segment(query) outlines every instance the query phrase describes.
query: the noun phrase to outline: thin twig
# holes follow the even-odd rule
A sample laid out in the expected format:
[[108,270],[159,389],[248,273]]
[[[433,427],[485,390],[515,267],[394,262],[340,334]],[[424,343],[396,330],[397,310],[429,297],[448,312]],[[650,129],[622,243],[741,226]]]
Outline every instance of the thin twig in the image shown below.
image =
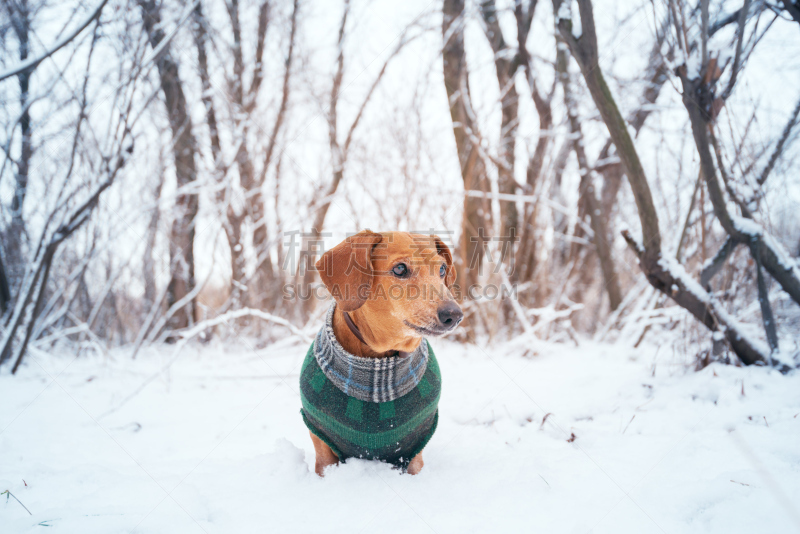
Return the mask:
[[800,115],[800,99],[799,99],[793,111],[791,116],[784,129],[782,135],[775,148],[767,164],[757,181],[759,185],[763,185],[783,152],[783,150],[792,130],[797,125],[799,113]]
[[62,39],[41,55],[21,63],[12,68],[0,73],[0,81],[23,72],[32,70],[45,59],[49,57],[70,42],[82,32],[95,18],[99,17],[108,0],[102,0],[96,8],[87,19],[71,33]]
[[728,84],[721,97],[723,101],[728,98],[732,92],[737,79],[741,64],[743,43],[746,23],[750,4],[750,0],[745,0],[739,16],[737,32],[737,41],[734,61],[730,78]]
[[[5,490],[4,492],[0,493],[0,495],[5,494],[14,498],[29,514],[29,515],[33,515],[32,514],[28,508],[12,493],[11,494],[10,490]],[[7,499],[8,501],[8,496]]]

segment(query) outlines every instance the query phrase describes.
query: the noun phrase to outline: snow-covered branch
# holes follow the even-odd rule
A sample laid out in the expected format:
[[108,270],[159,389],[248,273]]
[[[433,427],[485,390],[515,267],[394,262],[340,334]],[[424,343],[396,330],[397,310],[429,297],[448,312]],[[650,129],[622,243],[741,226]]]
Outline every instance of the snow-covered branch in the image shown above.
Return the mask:
[[29,59],[15,66],[0,72],[0,81],[23,72],[33,70],[43,61],[72,41],[93,21],[99,17],[108,0],[101,0],[98,5],[83,22],[43,53],[38,56]]

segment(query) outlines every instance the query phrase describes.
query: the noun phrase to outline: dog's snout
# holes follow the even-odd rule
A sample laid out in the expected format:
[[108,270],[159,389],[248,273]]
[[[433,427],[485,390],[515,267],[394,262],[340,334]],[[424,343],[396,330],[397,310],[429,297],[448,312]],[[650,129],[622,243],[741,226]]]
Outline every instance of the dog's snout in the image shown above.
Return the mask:
[[440,323],[447,328],[453,328],[458,325],[463,318],[463,312],[455,301],[448,301],[440,306],[437,313]]

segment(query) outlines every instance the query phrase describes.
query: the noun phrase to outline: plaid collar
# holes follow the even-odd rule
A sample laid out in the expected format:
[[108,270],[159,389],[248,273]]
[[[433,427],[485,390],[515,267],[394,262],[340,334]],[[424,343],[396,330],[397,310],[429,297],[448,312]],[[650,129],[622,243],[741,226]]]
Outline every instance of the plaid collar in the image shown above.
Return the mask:
[[405,356],[395,356],[379,358],[367,358],[356,356],[346,351],[335,337],[333,329],[334,303],[328,311],[325,324],[317,334],[314,344],[313,352],[320,368],[329,380],[347,395],[369,402],[385,402],[392,401],[408,393],[416,387],[425,372],[428,359],[428,346],[424,339],[415,351]]

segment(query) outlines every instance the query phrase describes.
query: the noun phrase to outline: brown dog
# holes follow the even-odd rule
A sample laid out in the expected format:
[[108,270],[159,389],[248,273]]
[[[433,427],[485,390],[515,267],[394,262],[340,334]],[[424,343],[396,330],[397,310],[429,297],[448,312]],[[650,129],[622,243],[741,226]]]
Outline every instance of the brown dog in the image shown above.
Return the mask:
[[[332,320],[334,337],[348,353],[363,358],[383,358],[416,351],[424,336],[440,336],[454,329],[463,318],[463,314],[449,290],[455,280],[455,271],[450,250],[439,237],[401,232],[374,233],[367,230],[350,237],[323,255],[316,265],[322,280],[337,303]],[[327,466],[338,463],[339,458],[325,442],[311,432],[316,455],[315,471],[320,477]],[[421,452],[408,463],[407,472],[416,475],[424,465]]]

